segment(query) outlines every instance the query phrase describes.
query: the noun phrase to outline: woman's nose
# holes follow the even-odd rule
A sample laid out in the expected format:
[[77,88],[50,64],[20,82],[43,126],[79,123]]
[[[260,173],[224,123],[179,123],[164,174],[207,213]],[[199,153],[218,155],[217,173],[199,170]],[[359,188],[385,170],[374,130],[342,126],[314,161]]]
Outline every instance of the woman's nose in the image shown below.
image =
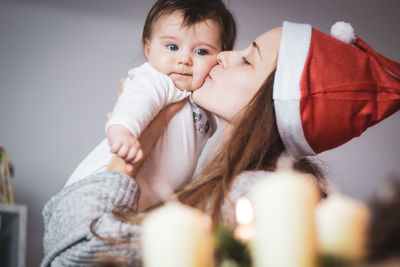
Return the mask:
[[234,63],[236,58],[239,58],[236,51],[224,51],[219,53],[218,53],[217,57],[217,61],[219,65],[224,68],[224,67],[228,67],[230,65]]
[[217,60],[218,64],[222,67],[225,67],[226,63],[226,55],[228,52],[226,51],[224,51],[217,54]]

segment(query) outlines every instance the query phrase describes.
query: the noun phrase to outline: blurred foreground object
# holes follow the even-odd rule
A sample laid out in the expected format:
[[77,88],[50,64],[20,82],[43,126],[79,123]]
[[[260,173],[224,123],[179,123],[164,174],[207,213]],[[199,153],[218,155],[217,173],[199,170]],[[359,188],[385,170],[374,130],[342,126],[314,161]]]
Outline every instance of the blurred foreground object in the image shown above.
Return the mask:
[[371,220],[371,225],[369,235],[369,260],[373,262],[380,261],[385,261],[394,258],[400,259],[400,175],[389,179],[380,187],[369,203],[372,217]]
[[163,206],[149,213],[143,222],[142,245],[144,266],[149,267],[212,267],[214,262],[213,253],[214,249],[211,228],[211,220],[206,215],[195,209],[177,202],[169,202]]
[[14,202],[10,177],[11,177],[9,165],[6,151],[1,146],[0,148],[0,203],[3,203],[14,204]]
[[317,253],[316,234],[314,216],[314,211],[320,198],[320,194],[317,186],[312,176],[294,171],[289,168],[279,168],[279,161],[278,164],[278,170],[261,181],[255,186],[251,196],[251,200],[254,212],[254,225],[255,233],[253,241],[253,255],[254,266],[259,267],[273,267],[284,266],[311,267],[317,265]]
[[243,242],[243,240],[236,238],[234,234],[234,230],[228,226],[220,225],[215,229],[215,254],[218,267],[249,267],[253,266],[251,257],[249,244]]
[[327,199],[321,201],[316,210],[315,214],[318,237],[318,245],[321,256],[341,259],[345,262],[350,262],[355,263],[360,262],[365,258],[366,252],[366,243],[370,218],[370,213],[368,207],[364,203],[337,193],[331,194]]

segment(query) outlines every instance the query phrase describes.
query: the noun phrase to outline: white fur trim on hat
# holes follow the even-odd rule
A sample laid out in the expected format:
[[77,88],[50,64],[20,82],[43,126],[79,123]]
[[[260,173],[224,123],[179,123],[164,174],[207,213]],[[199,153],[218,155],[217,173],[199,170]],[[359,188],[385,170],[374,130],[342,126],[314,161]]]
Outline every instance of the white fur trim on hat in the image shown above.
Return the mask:
[[301,96],[300,85],[301,78],[309,50],[311,39],[312,29],[311,25],[305,24],[298,24],[285,21],[283,24],[282,34],[275,78],[273,93],[275,111],[278,129],[283,142],[288,153],[297,159],[310,155],[316,154],[309,145],[305,137],[302,126],[300,114],[300,100]]
[[341,22],[337,22],[332,26],[330,31],[331,35],[337,39],[342,41],[348,44],[352,44],[355,40],[356,38],[353,27],[352,26],[350,23],[345,23],[347,22],[339,21]]

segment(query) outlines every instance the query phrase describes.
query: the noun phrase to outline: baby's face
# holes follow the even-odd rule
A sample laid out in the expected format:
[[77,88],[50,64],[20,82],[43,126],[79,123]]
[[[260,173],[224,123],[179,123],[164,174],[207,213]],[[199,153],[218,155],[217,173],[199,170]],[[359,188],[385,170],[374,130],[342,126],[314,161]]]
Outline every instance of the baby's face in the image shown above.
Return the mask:
[[204,82],[211,68],[217,64],[217,55],[221,50],[222,44],[221,44],[219,27],[213,20],[207,20],[188,26],[182,26],[183,17],[181,12],[175,12],[159,19],[154,26],[150,40],[146,40],[144,47],[144,51],[148,61],[154,68],[170,77],[173,81],[176,87],[182,90],[192,91],[198,89]]

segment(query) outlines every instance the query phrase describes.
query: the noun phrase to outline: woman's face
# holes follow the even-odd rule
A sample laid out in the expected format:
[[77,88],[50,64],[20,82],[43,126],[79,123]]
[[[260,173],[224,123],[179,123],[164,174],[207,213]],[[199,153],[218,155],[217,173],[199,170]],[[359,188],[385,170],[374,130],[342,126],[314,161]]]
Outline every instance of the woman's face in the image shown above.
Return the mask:
[[245,107],[257,92],[265,81],[269,74],[275,69],[281,35],[281,28],[277,28],[268,31],[257,38],[248,48],[238,51],[228,51],[219,53],[217,57],[219,64],[212,68],[202,87],[193,92],[193,99],[197,104],[227,121],[231,122],[235,115]]

